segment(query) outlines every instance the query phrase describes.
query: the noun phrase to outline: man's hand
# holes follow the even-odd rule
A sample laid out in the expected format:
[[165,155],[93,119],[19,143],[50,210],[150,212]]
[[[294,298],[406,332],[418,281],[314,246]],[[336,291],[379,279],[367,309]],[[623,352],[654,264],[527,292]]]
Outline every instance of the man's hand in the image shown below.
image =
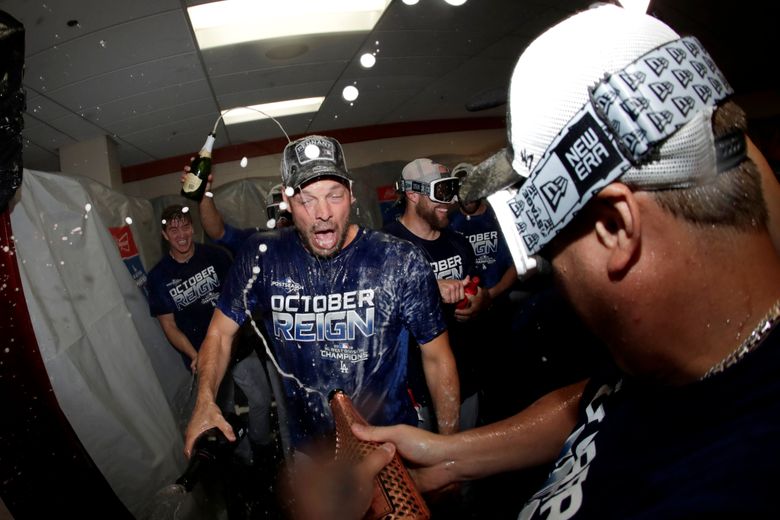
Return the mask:
[[465,296],[464,286],[469,282],[469,277],[465,278],[467,279],[461,280],[443,279],[437,280],[438,285],[442,299],[445,304],[454,304],[462,300]]
[[455,317],[458,321],[467,321],[474,318],[479,315],[492,304],[492,299],[489,290],[483,287],[479,286],[475,295],[467,296],[469,303],[463,309],[456,309],[454,313]]
[[282,480],[287,486],[284,491],[292,508],[292,518],[298,520],[361,520],[369,509],[374,492],[375,477],[392,459],[396,449],[392,444],[384,443],[368,454],[357,464],[340,461],[320,462],[300,456],[292,467],[287,468],[288,478]]
[[[180,184],[184,184],[187,175],[191,170],[190,165],[188,164],[184,166],[183,171],[180,176]],[[211,172],[207,178],[207,182],[205,190],[206,192],[210,192],[212,188],[213,179],[213,175]],[[191,162],[192,160],[195,158],[191,158]]]
[[409,471],[421,493],[443,490],[446,486],[456,481],[456,477],[453,473],[451,462],[446,456],[445,446],[451,436],[440,435],[407,425],[398,425],[386,427],[367,426],[354,424],[351,431],[360,439],[377,442],[389,442],[394,444],[400,456],[406,461],[410,463]]
[[197,352],[193,358],[191,358],[190,368],[193,374],[197,374],[197,365],[198,357]]
[[219,428],[229,441],[234,442],[236,438],[231,426],[224,418],[218,406],[213,402],[202,402],[198,401],[188,424],[185,434],[184,453],[188,459],[192,454],[192,450],[197,439],[202,433],[214,427]]

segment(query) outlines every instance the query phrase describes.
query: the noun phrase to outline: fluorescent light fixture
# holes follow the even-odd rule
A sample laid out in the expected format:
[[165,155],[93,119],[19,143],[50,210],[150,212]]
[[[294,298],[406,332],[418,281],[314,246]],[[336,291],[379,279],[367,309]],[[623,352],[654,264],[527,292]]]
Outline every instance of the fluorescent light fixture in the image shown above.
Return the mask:
[[619,0],[619,3],[627,10],[639,13],[646,13],[650,4],[650,0]]
[[264,119],[271,117],[278,118],[292,115],[315,112],[318,111],[325,98],[323,97],[313,97],[275,102],[244,107],[238,107],[221,111],[223,123],[229,125]]
[[204,49],[244,42],[298,35],[364,31],[371,31],[391,0],[223,0],[189,7],[188,12],[200,49]]

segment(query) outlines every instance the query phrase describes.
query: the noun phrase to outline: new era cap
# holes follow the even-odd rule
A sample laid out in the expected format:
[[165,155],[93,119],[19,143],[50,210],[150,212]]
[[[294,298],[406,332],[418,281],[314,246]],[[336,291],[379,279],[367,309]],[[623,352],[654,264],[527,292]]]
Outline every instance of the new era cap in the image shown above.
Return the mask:
[[634,13],[613,5],[601,5],[572,16],[551,28],[531,43],[517,61],[511,81],[508,111],[508,147],[480,164],[461,186],[460,197],[468,203],[488,195],[521,275],[533,265],[533,256],[568,224],[593,195],[616,179],[642,190],[681,188],[706,181],[718,174],[718,144],[712,134],[711,117],[715,107],[733,92],[702,45],[693,37],[680,38],[671,28],[652,16]]
[[[550,29],[530,44],[519,59],[512,76],[507,117],[509,146],[476,166],[476,172],[463,183],[460,195],[466,200],[474,200],[524,180],[539,163],[552,142],[589,99],[591,89],[607,75],[620,73],[622,69],[647,53],[665,44],[679,40],[679,34],[653,16],[628,11],[615,5],[601,5],[574,15]],[[662,189],[689,185],[697,179],[711,174],[715,166],[710,122],[711,110],[704,109],[655,150],[654,160],[645,160],[622,175],[621,182],[645,189]],[[699,87],[705,96],[728,86],[704,50],[682,42],[674,49],[663,50],[651,65],[663,68],[668,79],[638,71],[634,77],[626,77],[628,94],[615,103],[643,103],[641,95],[631,96],[632,81],[641,81],[647,87],[677,98],[681,106],[687,103],[691,87]],[[710,78],[721,79],[720,85],[713,85]]]
[[341,178],[351,183],[353,179],[347,169],[341,144],[335,139],[330,137],[317,135],[310,135],[288,143],[283,152],[281,167],[281,174],[282,182],[286,187],[297,188],[304,183],[316,178],[325,176]]

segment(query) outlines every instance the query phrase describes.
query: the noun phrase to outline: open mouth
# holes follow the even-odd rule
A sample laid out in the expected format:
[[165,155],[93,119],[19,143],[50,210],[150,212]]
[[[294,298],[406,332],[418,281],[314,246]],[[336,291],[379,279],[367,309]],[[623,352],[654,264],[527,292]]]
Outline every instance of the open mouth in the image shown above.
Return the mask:
[[324,230],[315,230],[313,234],[313,241],[317,247],[323,250],[328,250],[332,249],[336,246],[337,242],[337,232],[333,229],[328,229]]

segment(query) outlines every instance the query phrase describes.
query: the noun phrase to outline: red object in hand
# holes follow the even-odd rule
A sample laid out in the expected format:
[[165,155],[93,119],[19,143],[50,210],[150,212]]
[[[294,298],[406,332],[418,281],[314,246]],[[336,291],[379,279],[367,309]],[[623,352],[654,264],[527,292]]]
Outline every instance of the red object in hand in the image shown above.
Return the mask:
[[457,303],[456,306],[457,309],[463,309],[467,307],[469,302],[469,295],[474,296],[478,291],[478,285],[480,280],[478,276],[473,276],[464,288],[464,291],[467,296]]

